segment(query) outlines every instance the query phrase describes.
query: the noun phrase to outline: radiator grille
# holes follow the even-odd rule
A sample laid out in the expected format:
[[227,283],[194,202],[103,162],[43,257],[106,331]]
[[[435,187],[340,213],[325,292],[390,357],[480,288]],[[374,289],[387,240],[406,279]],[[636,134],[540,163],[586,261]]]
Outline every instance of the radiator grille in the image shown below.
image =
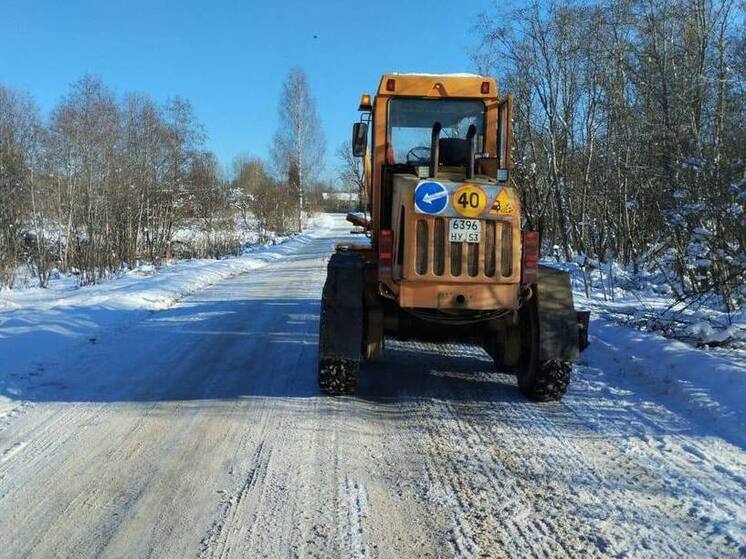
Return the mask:
[[450,243],[450,253],[451,275],[457,277],[461,275],[462,253],[463,247],[463,243]]
[[417,219],[415,229],[415,249],[414,268],[416,273],[421,276],[431,274],[438,277],[466,278],[475,279],[483,278],[502,279],[513,275],[513,241],[512,226],[510,222],[496,221],[481,221],[481,240],[480,244],[468,243],[453,243],[448,240],[448,226],[447,219],[437,217],[428,219]]
[[445,247],[446,241],[445,220],[442,218],[436,218],[434,225],[433,256],[433,273],[437,276],[443,276],[445,269]]
[[502,232],[501,255],[501,274],[506,277],[511,276],[513,268],[512,263],[512,230],[508,223],[502,223]]
[[428,246],[429,242],[428,235],[428,223],[424,220],[418,220],[416,231],[416,270],[418,274],[423,275],[427,273],[428,269]]

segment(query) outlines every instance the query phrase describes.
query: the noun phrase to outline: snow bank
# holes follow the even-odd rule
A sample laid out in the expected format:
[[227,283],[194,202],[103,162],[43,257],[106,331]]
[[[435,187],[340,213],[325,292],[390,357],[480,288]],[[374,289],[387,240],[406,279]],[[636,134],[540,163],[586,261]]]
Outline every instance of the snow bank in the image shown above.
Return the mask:
[[167,308],[186,295],[229,277],[263,267],[294,252],[333,226],[333,217],[323,214],[308,232],[276,245],[260,247],[241,256],[221,259],[200,259],[181,261],[158,270],[150,266],[143,266],[118,278],[95,286],[77,287],[72,279],[54,280],[48,289],[33,288],[0,292],[0,378],[19,373],[68,349],[71,343],[95,342],[98,334],[105,330],[121,330],[152,312]]
[[592,262],[594,270],[585,277],[576,263],[561,263],[545,261],[547,265],[568,271],[571,275],[575,307],[591,311],[590,346],[582,355],[581,364],[588,367],[585,372],[603,382],[634,395],[631,402],[624,401],[623,405],[648,406],[650,402],[658,402],[707,433],[746,448],[746,357],[746,312],[743,308],[731,313],[720,310],[716,301],[703,298],[695,304],[677,303],[666,282],[660,275],[643,273],[635,275],[615,264],[613,269],[606,263]]
[[[746,361],[746,306],[729,312],[723,310],[722,300],[714,294],[698,296],[681,301],[677,300],[663,274],[642,272],[634,274],[615,263],[611,264],[588,259],[589,269],[585,275],[581,267],[586,257],[577,257],[574,263],[560,263],[548,260],[541,263],[571,273],[576,306],[591,310],[595,316],[601,316],[617,323],[628,325],[643,331],[655,331],[669,338],[674,338],[699,347],[722,348],[722,352]],[[746,285],[743,289],[746,295]]]
[[598,319],[593,319],[590,326],[591,344],[582,356],[581,364],[586,365],[605,376],[610,386],[629,389],[643,399],[660,402],[708,434],[718,436],[746,449],[746,382],[746,362],[716,353],[698,349],[678,340],[667,339],[655,333],[639,331]]

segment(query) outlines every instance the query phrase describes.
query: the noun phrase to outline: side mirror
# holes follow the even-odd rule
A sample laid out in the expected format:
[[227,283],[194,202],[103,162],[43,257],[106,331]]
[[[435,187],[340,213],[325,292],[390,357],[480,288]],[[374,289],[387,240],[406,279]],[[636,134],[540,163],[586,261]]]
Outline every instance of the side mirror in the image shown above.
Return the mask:
[[355,157],[362,157],[365,155],[367,144],[367,135],[368,127],[367,123],[362,122],[358,122],[353,125],[352,138],[352,152]]

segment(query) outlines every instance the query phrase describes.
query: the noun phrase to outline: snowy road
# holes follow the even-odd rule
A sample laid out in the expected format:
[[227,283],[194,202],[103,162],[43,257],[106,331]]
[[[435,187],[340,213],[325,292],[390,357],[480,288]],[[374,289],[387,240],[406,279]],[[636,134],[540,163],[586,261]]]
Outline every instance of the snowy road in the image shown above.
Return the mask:
[[171,308],[101,333],[94,341],[45,360],[23,375],[2,377],[1,394],[14,404],[0,423],[0,557],[521,557],[602,556],[659,557],[746,556],[746,455],[738,429],[718,430],[716,421],[700,421],[668,402],[679,395],[638,379],[645,371],[626,350],[598,337],[577,370],[567,398],[560,404],[533,404],[522,399],[512,377],[496,373],[484,353],[469,346],[390,343],[383,362],[363,368],[357,397],[331,399],[318,394],[315,377],[319,298],[332,239],[348,228],[339,221],[335,228],[305,244],[283,260],[198,291]]

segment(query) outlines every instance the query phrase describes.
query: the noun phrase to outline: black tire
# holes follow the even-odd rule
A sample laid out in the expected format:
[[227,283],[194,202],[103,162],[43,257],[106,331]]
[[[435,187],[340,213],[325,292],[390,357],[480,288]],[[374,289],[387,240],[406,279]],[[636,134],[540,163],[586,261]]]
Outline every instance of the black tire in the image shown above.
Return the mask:
[[[356,360],[320,357],[318,365],[318,384],[320,388],[325,394],[335,396],[353,394],[357,386],[357,375],[359,368],[359,361]],[[325,335],[328,324],[326,317],[326,313],[322,303],[322,307],[320,315],[319,334],[322,339]]]
[[357,386],[357,374],[359,367],[359,362],[354,360],[334,359],[323,359],[319,361],[318,374],[318,385],[325,394],[336,396],[354,394]]
[[494,334],[488,334],[483,337],[481,345],[484,350],[492,359],[496,367],[500,368],[502,361],[501,357],[497,353],[496,342]]
[[561,400],[566,392],[570,381],[571,375],[572,364],[567,362],[557,361],[546,361],[539,364],[539,369],[533,377],[533,381],[521,383],[521,377],[519,373],[519,386],[523,394],[532,400],[540,402],[557,401]]
[[543,361],[539,360],[540,335],[537,309],[535,300],[531,299],[521,308],[521,356],[517,372],[518,386],[522,393],[531,400],[542,402],[561,400],[567,390],[570,381],[572,365],[571,363],[557,360]]
[[374,340],[368,342],[364,350],[364,357],[366,361],[371,362],[376,362],[380,360],[384,351],[384,337],[379,337]]
[[[482,340],[482,346],[485,351],[492,359],[495,366],[498,371],[504,374],[517,375],[517,366],[515,358],[512,354],[512,344],[520,344],[520,333],[517,328],[511,327],[501,332],[490,332],[486,334]],[[506,351],[510,352],[510,356],[506,355]]]

